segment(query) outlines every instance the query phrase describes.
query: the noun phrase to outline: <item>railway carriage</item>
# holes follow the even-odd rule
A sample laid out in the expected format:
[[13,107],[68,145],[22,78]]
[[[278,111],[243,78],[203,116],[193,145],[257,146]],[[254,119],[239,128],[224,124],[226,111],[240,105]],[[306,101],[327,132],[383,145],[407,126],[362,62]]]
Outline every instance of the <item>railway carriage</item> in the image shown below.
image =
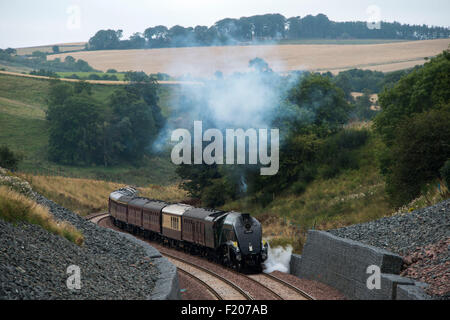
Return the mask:
[[162,209],[168,205],[168,203],[162,201],[156,200],[151,200],[143,206],[143,215],[142,226],[144,230],[144,233],[152,238],[155,238],[160,235],[162,231],[161,229],[162,213],[161,214]]
[[207,254],[217,249],[220,245],[220,232],[221,226],[220,221],[228,214],[225,212],[211,209],[197,208],[192,208],[185,212],[182,217],[182,240],[189,243],[191,247],[195,249],[195,251]]
[[109,199],[109,212],[113,218],[113,222],[118,225],[123,226],[128,226],[128,203],[136,197],[138,192],[136,189],[129,187],[123,188],[111,193]]
[[167,206],[162,209],[162,228],[161,232],[164,238],[168,239],[170,243],[175,245],[176,242],[170,240],[175,240],[182,241],[182,216],[185,212],[193,207],[189,205],[183,204],[172,204]]
[[149,202],[149,199],[143,198],[138,197],[133,199],[128,202],[128,211],[127,222],[130,229],[132,231],[135,233],[139,231],[139,230],[143,230],[143,209],[145,205]]
[[109,210],[114,224],[120,228],[142,234],[146,237],[162,241],[174,247],[183,248],[188,251],[206,256],[211,259],[240,271],[244,265],[262,271],[262,264],[267,258],[267,244],[262,242],[262,232],[260,223],[248,214],[193,207],[182,203],[171,204],[161,201],[138,197],[138,190],[128,187],[117,190],[109,195]]

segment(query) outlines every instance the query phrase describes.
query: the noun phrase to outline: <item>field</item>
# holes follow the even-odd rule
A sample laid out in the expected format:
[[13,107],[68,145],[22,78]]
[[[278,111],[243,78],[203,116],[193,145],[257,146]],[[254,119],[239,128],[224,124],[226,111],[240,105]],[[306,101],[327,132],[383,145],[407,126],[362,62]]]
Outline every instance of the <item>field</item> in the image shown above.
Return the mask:
[[105,75],[112,76],[110,75],[115,75],[118,79],[119,81],[123,81],[124,79],[125,74],[123,73],[111,73],[91,72],[55,72],[62,78],[69,77],[73,75],[73,74],[77,75],[80,79],[86,79],[91,75],[93,74],[97,75],[101,77]]
[[[17,48],[17,54],[20,55],[29,55],[33,53],[35,51],[39,51],[48,53],[52,53],[54,49],[52,49],[54,45],[44,45],[42,46],[38,46],[21,48]],[[80,42],[76,43],[72,43],[54,44],[60,47],[59,48],[60,52],[74,51],[83,50],[85,47],[86,42]]]
[[[371,69],[385,72],[408,68],[425,62],[425,58],[434,56],[447,49],[450,43],[450,39],[366,44],[298,44],[212,47],[173,48],[129,50],[86,51],[70,53],[74,58],[86,60],[95,69],[105,71],[111,67],[119,71],[135,70],[150,73],[162,72],[175,76],[190,75],[194,77],[199,76],[212,76],[218,69],[225,74],[247,70],[249,60],[258,57],[265,59],[274,71],[283,72],[295,70],[330,71],[334,73],[353,68]],[[62,53],[49,56],[48,59],[60,58],[64,59],[67,53]]]

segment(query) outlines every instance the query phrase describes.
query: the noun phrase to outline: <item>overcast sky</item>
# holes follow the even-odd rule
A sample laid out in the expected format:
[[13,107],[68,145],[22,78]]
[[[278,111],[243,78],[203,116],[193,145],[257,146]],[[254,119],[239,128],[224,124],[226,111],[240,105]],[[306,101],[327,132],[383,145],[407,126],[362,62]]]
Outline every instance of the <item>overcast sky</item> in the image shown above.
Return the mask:
[[[444,0],[300,0],[151,0],[16,0],[10,1],[0,0],[0,48],[13,47],[21,47],[50,44],[86,41],[100,29],[123,29],[125,38],[135,32],[142,32],[148,27],[162,24],[170,27],[177,24],[184,26],[211,25],[218,20],[228,17],[233,18],[269,13],[280,13],[287,17],[324,13],[333,21],[369,21],[379,12],[382,21],[445,26],[450,26],[450,0]],[[376,6],[377,10],[367,10],[372,6]]]

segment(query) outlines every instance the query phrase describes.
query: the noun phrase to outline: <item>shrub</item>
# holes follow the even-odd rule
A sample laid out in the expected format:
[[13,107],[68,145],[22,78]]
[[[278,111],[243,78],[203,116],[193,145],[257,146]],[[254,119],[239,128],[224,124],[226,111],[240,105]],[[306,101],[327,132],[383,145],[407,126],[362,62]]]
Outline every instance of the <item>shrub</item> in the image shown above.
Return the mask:
[[4,145],[0,147],[0,167],[2,167],[13,171],[17,170],[21,157],[10,150],[8,146]]
[[420,195],[423,186],[439,177],[442,173],[441,169],[450,157],[450,146],[448,143],[450,140],[450,112],[443,110],[433,110],[431,111],[422,113],[402,122],[395,132],[397,139],[391,149],[392,151],[385,165],[387,191],[394,205],[400,206],[412,200]]
[[101,80],[101,77],[97,74],[93,73],[95,74],[90,74],[88,77],[89,80]]
[[444,181],[449,189],[450,189],[450,159],[448,159],[445,163],[443,167],[440,169],[440,173],[441,177]]
[[220,179],[216,179],[212,184],[212,185],[204,189],[204,190],[201,197],[203,204],[208,207],[212,207],[212,208],[221,206],[225,204],[226,199],[226,195],[224,191],[224,187]]
[[304,193],[306,189],[307,185],[307,182],[303,181],[298,181],[294,183],[292,187],[295,194],[300,195]]

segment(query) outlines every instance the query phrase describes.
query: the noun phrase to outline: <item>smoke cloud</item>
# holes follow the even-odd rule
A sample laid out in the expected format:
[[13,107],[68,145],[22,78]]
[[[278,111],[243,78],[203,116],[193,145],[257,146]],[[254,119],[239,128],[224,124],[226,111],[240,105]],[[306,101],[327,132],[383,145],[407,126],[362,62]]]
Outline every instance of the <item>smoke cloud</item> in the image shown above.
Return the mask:
[[[248,67],[242,72],[224,76],[222,72],[217,72],[217,76],[199,79],[194,79],[203,83],[199,85],[191,84],[183,84],[178,88],[174,90],[174,94],[170,103],[171,113],[166,126],[153,146],[156,151],[172,146],[170,139],[172,131],[181,128],[192,130],[194,121],[203,121],[204,131],[208,128],[215,128],[220,130],[241,128],[268,129],[273,128],[273,121],[280,111],[280,106],[289,90],[299,82],[299,74],[294,73],[286,76],[270,71],[263,71]],[[184,69],[188,70],[193,67],[177,63],[170,68],[179,72]],[[166,72],[170,74],[170,69]]]

